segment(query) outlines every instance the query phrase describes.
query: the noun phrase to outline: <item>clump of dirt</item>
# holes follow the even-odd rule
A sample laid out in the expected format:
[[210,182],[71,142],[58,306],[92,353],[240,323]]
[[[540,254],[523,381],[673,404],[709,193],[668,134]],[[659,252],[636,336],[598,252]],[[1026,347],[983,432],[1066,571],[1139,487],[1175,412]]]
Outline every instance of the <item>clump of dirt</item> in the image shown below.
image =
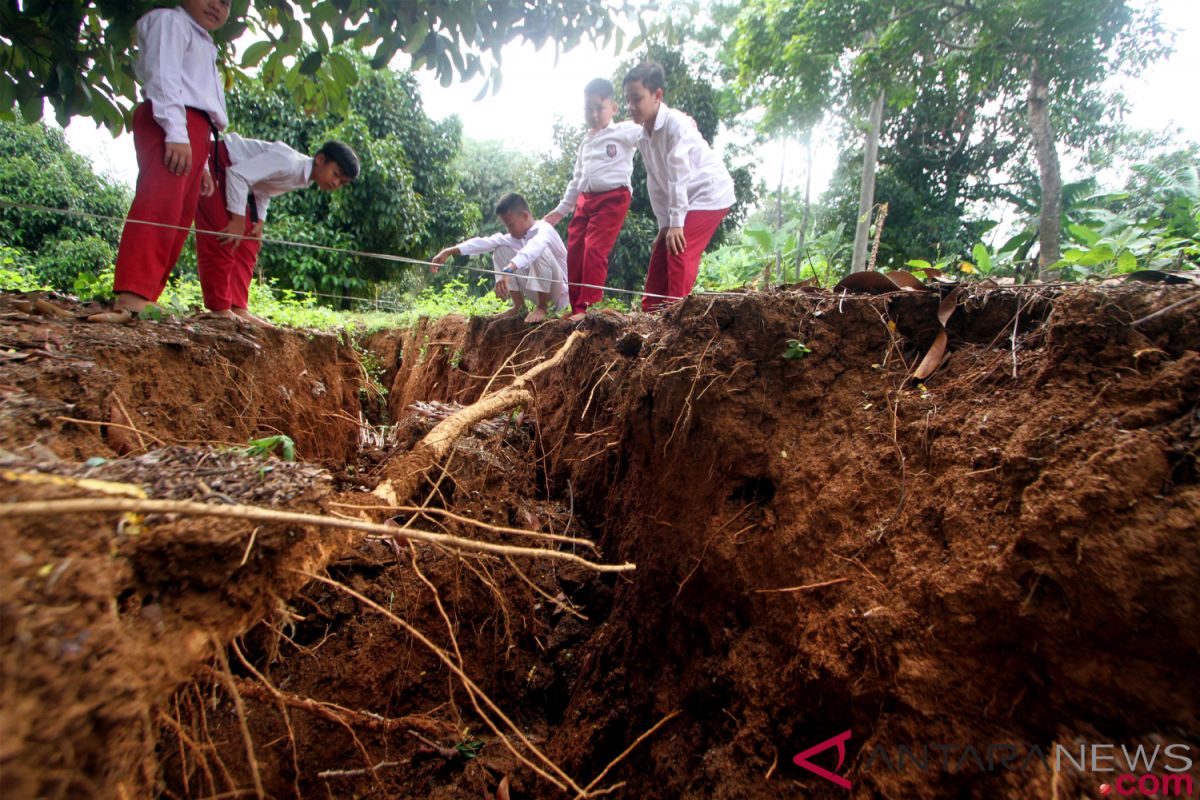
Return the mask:
[[[691,298],[660,317],[589,316],[579,327],[589,334],[557,371],[536,382],[532,403],[477,426],[412,500],[424,510],[389,509],[395,534],[384,536],[184,517],[124,521],[115,513],[83,515],[85,536],[46,517],[4,517],[0,639],[14,656],[3,665],[3,713],[20,734],[0,755],[0,770],[17,793],[204,796],[225,794],[460,797],[569,797],[552,783],[609,788],[623,798],[844,796],[844,786],[793,763],[794,755],[849,731],[843,764],[831,748],[811,758],[862,795],[894,798],[1088,796],[1117,774],[1044,763],[1032,754],[1093,744],[1187,745],[1196,754],[1200,684],[1188,666],[1200,645],[1194,585],[1200,572],[1196,454],[1200,444],[1200,322],[1186,312],[1133,324],[1193,289],[1124,287],[968,291],[949,320],[949,360],[923,384],[908,378],[940,330],[936,292],[863,297],[795,293]],[[503,385],[560,346],[575,327],[560,320],[531,329],[516,321],[440,319],[385,340],[376,374],[388,379],[394,460],[448,413]],[[94,488],[29,482],[28,473],[94,477],[146,486],[151,494],[381,518],[370,469],[337,484],[319,470],[185,448],[91,466],[9,462],[5,500],[74,496]],[[607,574],[547,559],[458,554],[406,539],[403,526],[510,544],[529,544],[517,530],[594,540],[539,544],[637,571]],[[32,406],[8,405],[4,434],[60,447]],[[519,738],[457,680],[446,664],[458,664],[527,737]],[[33,368],[25,386],[53,387],[28,358],[0,369]],[[188,483],[216,457],[222,482]],[[1014,764],[995,765],[990,745],[1012,747]],[[356,396],[354,360],[341,368],[347,397]],[[895,758],[899,748],[931,754],[923,766]],[[279,348],[302,348],[296,334],[279,333]],[[143,431],[144,406],[125,404]]]
[[80,460],[146,450],[146,445],[224,443],[243,446],[249,437],[283,431],[293,438],[302,459],[340,464],[353,460],[358,447],[360,366],[354,350],[337,335],[248,327],[230,320],[194,318],[135,322],[126,326],[97,325],[81,321],[68,313],[41,317],[16,310],[23,301],[13,296],[0,296],[0,345],[8,350],[0,355],[0,446],[18,455]]

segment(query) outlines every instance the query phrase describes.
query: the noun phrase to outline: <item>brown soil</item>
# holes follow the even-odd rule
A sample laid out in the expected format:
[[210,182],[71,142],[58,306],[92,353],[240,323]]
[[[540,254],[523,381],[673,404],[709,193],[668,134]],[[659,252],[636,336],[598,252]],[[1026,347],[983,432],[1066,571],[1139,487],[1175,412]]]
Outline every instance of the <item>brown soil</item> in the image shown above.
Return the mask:
[[[588,337],[560,371],[537,383],[535,404],[480,425],[415,499],[483,523],[592,538],[604,563],[635,562],[636,572],[605,575],[551,561],[470,556],[325,528],[174,515],[122,518],[120,513],[0,517],[0,731],[0,789],[6,797],[254,796],[257,779],[265,796],[480,798],[508,779],[512,797],[570,797],[518,762],[441,661],[392,619],[306,572],[326,575],[420,629],[463,668],[562,770],[583,787],[657,722],[678,711],[597,783],[626,798],[846,797],[846,790],[792,763],[793,755],[849,729],[844,775],[856,797],[1094,797],[1121,772],[1049,771],[1029,753],[1058,744],[1181,745],[1200,760],[1198,453],[1200,446],[1200,318],[1186,310],[1134,327],[1129,323],[1188,294],[1190,287],[977,292],[963,301],[949,322],[950,358],[923,386],[905,381],[938,330],[936,295],[853,297],[785,293],[691,299],[660,318],[588,317]],[[38,319],[0,312],[1,488],[4,502],[102,495],[79,477],[137,485],[149,495],[344,515],[379,501],[364,491],[454,403],[467,404],[560,347],[572,325],[446,319],[364,342],[381,362],[395,428],[360,430],[360,370],[353,351],[330,337],[218,327],[216,322],[112,328]],[[268,462],[210,446],[278,431],[294,436],[303,464]],[[512,544],[528,542],[430,513],[398,523]],[[934,748],[927,768],[892,768],[888,755],[953,744],[948,765]],[[988,769],[988,744],[1017,745],[1016,766]],[[124,423],[137,430],[64,422],[61,417]],[[89,467],[78,462],[127,450],[128,456]],[[811,760],[834,770],[833,750]]]

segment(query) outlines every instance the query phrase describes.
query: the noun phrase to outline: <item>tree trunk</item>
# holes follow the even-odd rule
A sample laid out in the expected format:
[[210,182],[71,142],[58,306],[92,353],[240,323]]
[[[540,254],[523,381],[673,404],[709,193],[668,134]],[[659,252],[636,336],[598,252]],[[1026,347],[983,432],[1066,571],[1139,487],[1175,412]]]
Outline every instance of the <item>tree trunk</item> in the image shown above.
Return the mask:
[[1031,132],[1040,173],[1041,189],[1041,205],[1039,221],[1039,264],[1038,277],[1045,280],[1048,267],[1061,259],[1060,229],[1061,223],[1062,185],[1059,161],[1055,147],[1054,134],[1050,124],[1048,108],[1048,79],[1042,74],[1039,63],[1035,59],[1032,65],[1028,97],[1028,110]]
[[885,95],[882,91],[872,102],[870,109],[870,128],[865,143],[861,181],[860,202],[850,271],[855,272],[864,270],[869,236],[869,226],[871,213],[874,203],[874,196],[876,165]]
[[795,282],[800,283],[801,277],[803,250],[810,219],[813,158],[812,139],[812,133],[811,128],[805,135],[806,157],[807,161],[806,172],[806,182],[803,213],[800,227],[797,238],[797,249],[795,263]]

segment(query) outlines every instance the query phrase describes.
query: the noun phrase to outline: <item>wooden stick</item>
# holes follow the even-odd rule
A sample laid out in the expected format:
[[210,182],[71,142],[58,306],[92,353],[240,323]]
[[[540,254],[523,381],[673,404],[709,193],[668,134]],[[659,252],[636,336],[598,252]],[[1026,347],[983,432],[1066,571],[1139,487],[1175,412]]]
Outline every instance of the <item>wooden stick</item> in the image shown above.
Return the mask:
[[116,392],[112,392],[111,396],[116,403],[123,416],[129,423],[131,429],[137,436],[139,441],[139,445],[142,450],[147,449],[143,432],[132,426],[133,419],[125,407],[120,397]]
[[372,493],[390,504],[398,504],[409,499],[416,493],[421,477],[443,460],[452,449],[456,441],[464,436],[477,423],[517,405],[527,405],[533,403],[533,395],[529,388],[538,376],[559,366],[586,334],[581,331],[574,331],[555,354],[516,378],[507,387],[483,396],[472,405],[464,407],[438,423],[406,456],[388,467],[389,476]]
[[245,712],[244,702],[236,686],[225,655],[221,649],[217,649],[216,654],[223,670],[219,674],[233,701],[238,719],[254,784],[256,798],[262,800],[265,796],[259,766],[255,755],[253,742],[250,732]]
[[481,542],[454,536],[413,529],[404,529],[356,520],[293,512],[285,512],[245,505],[219,505],[188,501],[124,499],[120,498],[76,498],[63,500],[19,502],[0,505],[0,518],[97,512],[171,513],[200,516],[212,516],[347,529],[389,536],[402,535],[406,538],[442,546],[452,551],[481,552],[505,555],[545,558],[576,563],[600,572],[622,572],[634,570],[635,564],[606,565],[594,563],[573,554],[549,549],[522,547]]
[[[582,794],[583,790],[554,762],[530,741],[520,729],[456,663],[446,652],[431,641],[418,629],[369,598],[340,582],[311,573],[300,572],[305,577],[325,584],[348,594],[389,619],[415,638],[436,656],[449,670],[455,674],[469,693],[476,695],[515,733],[522,743],[555,773],[557,777],[551,775],[530,761],[523,755],[510,747],[515,756],[543,778],[561,790],[571,789]],[[484,717],[485,722],[492,724],[490,718]],[[507,743],[507,736],[502,738]]]
[[76,424],[90,425],[100,427],[115,427],[131,431],[139,435],[148,437],[157,443],[163,446],[168,446],[168,443],[149,433],[141,431],[133,426],[114,422],[102,422],[87,420],[64,416],[55,416],[56,420],[68,422]]
[[643,741],[672,719],[680,714],[678,709],[668,714],[652,727],[641,735],[599,773],[584,789],[577,797],[576,800],[587,797],[590,790],[603,779],[605,775],[619,763]]
[[428,515],[439,515],[455,521],[499,533],[524,536],[562,542],[587,547],[593,550],[597,549],[595,542],[585,539],[493,525],[459,515],[442,508],[395,505],[363,505],[334,502],[329,502],[328,507],[373,511],[371,510]]
[[1200,291],[1191,296],[1169,305],[1158,311],[1152,313],[1132,322],[1130,327],[1137,326],[1166,314],[1171,311],[1200,299]]
[[848,576],[842,578],[816,583],[798,586],[769,589],[758,589],[754,591],[757,593],[786,593],[806,591],[843,583],[852,580]]

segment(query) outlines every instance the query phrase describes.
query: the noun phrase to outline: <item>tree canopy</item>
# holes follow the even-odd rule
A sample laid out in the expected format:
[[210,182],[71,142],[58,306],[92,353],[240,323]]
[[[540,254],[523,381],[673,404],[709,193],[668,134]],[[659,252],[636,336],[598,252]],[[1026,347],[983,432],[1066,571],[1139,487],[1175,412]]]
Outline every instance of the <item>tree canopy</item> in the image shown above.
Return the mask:
[[[603,43],[620,34],[609,15],[620,6],[601,0],[453,0],[232,0],[230,21],[214,35],[225,54],[224,65],[229,86],[246,77],[244,70],[257,67],[268,87],[282,86],[298,105],[309,110],[345,111],[349,88],[357,81],[362,65],[337,52],[340,45],[370,55],[369,65],[376,69],[387,66],[398,53],[408,53],[413,67],[432,69],[446,86],[454,79],[487,75],[485,89],[499,86],[501,47],[517,39],[568,50],[586,38]],[[50,102],[61,125],[74,116],[90,117],[116,133],[128,127],[137,95],[129,52],[135,40],[137,20],[148,11],[169,4],[156,0],[28,0],[0,3],[0,114],[12,119],[14,102],[27,121],[40,120],[44,99]],[[236,46],[248,33],[257,39],[240,51]]]

